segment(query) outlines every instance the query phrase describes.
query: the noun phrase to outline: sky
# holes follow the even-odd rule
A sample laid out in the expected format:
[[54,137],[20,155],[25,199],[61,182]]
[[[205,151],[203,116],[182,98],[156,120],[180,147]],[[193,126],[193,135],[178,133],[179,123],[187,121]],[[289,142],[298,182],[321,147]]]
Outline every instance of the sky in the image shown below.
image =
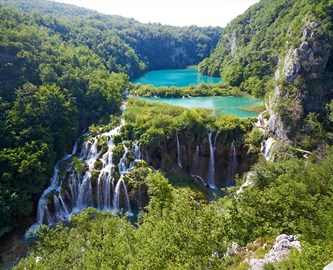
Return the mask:
[[259,2],[259,0],[55,0],[55,1],[93,9],[105,14],[114,15],[118,15],[129,18],[133,18],[143,23],[158,23],[179,26],[188,26],[192,25],[205,26],[220,26],[225,27],[231,20],[244,12],[247,8],[255,3]]

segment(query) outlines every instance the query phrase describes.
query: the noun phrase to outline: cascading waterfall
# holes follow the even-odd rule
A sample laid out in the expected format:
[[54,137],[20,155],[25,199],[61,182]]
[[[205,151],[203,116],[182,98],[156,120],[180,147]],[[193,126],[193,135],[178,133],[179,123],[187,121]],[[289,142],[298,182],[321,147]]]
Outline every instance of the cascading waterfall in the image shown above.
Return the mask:
[[262,143],[261,152],[267,161],[272,160],[273,156],[273,151],[276,145],[276,141],[272,138],[271,137],[267,139],[263,145]]
[[235,145],[233,140],[230,149],[229,160],[228,175],[227,184],[228,186],[233,185],[235,185],[235,176],[237,169],[237,163],[236,150]]
[[124,153],[118,165],[118,169],[120,174],[124,174],[128,172],[127,163],[127,156],[126,158],[128,150],[124,143],[123,142]]
[[204,180],[199,174],[199,170],[200,162],[199,158],[200,150],[199,146],[197,146],[196,149],[192,163],[191,172],[191,176],[200,179],[205,186],[206,184]]
[[100,210],[111,210],[111,191],[112,193],[111,185],[113,178],[112,174],[113,174],[112,151],[114,147],[113,141],[112,140],[111,135],[107,135],[107,145],[108,149],[106,153],[103,155],[101,160],[102,164],[102,168],[98,177],[97,184],[97,208]]
[[244,190],[242,189],[252,184],[252,179],[255,174],[256,173],[252,171],[248,171],[250,172],[247,172],[246,180],[245,181],[241,186],[239,189],[239,190],[236,191],[236,194],[239,194]]
[[[208,134],[208,138],[210,147],[210,151],[209,168],[208,179],[207,183],[211,189],[212,188],[215,189],[215,164],[214,151],[214,147],[212,141],[212,132],[211,130]],[[217,141],[215,140],[214,140],[215,142]]]
[[[78,142],[75,143],[72,153],[67,155],[57,162],[49,186],[44,191],[38,203],[37,216],[36,223],[30,228],[35,231],[41,224],[51,225],[61,221],[69,221],[72,213],[79,213],[86,208],[90,206],[94,206],[100,210],[106,210],[115,213],[121,212],[122,207],[129,215],[133,215],[131,209],[129,196],[124,178],[124,175],[134,168],[134,161],[127,167],[128,162],[126,157],[128,149],[123,141],[124,153],[118,165],[119,172],[121,175],[117,183],[116,187],[114,187],[114,165],[112,161],[112,152],[114,148],[112,137],[120,132],[120,127],[125,123],[122,121],[121,125],[108,132],[102,134],[82,143],[80,154],[78,156],[78,160],[81,164],[82,170],[75,168],[72,157],[76,156]],[[137,141],[132,146],[132,150],[133,154],[137,160],[141,159],[141,152]],[[97,160],[101,163],[100,171],[96,181],[93,184],[91,180],[94,173],[95,164]],[[103,138],[106,142],[107,150],[103,146],[99,152],[98,141]],[[49,203],[53,203],[53,207],[49,207]]]
[[122,174],[118,181],[116,186],[115,188],[115,192],[113,202],[114,207],[113,210],[114,214],[118,214],[121,210],[120,205],[120,201],[121,189],[122,187],[125,197],[125,205],[129,216],[132,216],[133,214],[131,210],[130,202],[128,193],[126,185],[123,179],[123,174]]
[[138,144],[137,140],[136,142],[134,142],[132,147],[132,151],[134,155],[136,160],[141,160],[141,151],[138,145]]
[[56,218],[60,220],[66,220],[70,217],[68,208],[63,200],[61,195],[58,196],[54,195],[54,205],[55,209],[58,209],[58,211],[56,211]]
[[182,168],[183,168],[181,163],[180,148],[178,133],[177,131],[176,133],[177,149],[177,162],[179,167]]
[[37,224],[41,224],[44,223],[49,224],[53,224],[54,222],[53,218],[51,214],[47,205],[47,197],[50,193],[58,188],[59,182],[59,177],[58,177],[60,169],[61,164],[76,154],[78,141],[76,141],[73,148],[72,153],[65,156],[65,157],[58,161],[54,168],[53,176],[51,178],[50,182],[50,186],[46,189],[44,191],[38,203],[37,212]]

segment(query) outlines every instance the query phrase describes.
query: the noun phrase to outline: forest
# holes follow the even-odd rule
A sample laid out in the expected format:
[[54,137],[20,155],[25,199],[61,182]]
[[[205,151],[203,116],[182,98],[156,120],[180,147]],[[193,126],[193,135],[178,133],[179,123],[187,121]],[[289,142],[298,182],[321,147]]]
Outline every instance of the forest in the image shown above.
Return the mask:
[[[83,8],[41,0],[0,0],[0,246],[7,244],[13,234],[20,234],[34,223],[41,209],[46,213],[37,231],[27,230],[33,243],[26,246],[27,253],[12,269],[251,269],[251,259],[262,260],[273,246],[276,237],[282,234],[293,235],[300,241],[301,249],[294,249],[280,262],[263,264],[262,269],[321,269],[333,261],[333,175],[332,171],[333,153],[333,66],[332,49],[333,27],[333,3],[329,0],[261,0],[224,27],[178,27],[139,23],[133,19],[105,15]],[[143,101],[131,96],[187,97],[196,96],[252,96],[261,98],[265,107],[256,119],[239,118],[233,115],[214,115],[207,109],[187,109]],[[181,88],[131,84],[130,80],[150,70],[182,68],[197,64],[202,74],[223,77],[223,82],[216,85],[203,84]],[[103,200],[103,205],[128,202],[136,212],[113,212],[101,206],[100,178],[108,164],[112,173],[112,200]],[[80,195],[73,194],[72,175],[84,180],[89,175],[90,200],[81,211],[75,212],[75,203],[68,198],[73,197],[80,203]],[[58,187],[45,196],[44,192],[56,174],[59,180]],[[274,143],[268,159],[265,147],[271,138]],[[241,248],[230,254],[230,248],[236,244]],[[125,188],[117,195],[119,183]],[[40,198],[46,199],[40,208]],[[48,219],[58,222],[43,222]]]
[[[181,67],[193,64],[208,56],[211,50],[218,41],[220,29],[192,27],[187,28],[165,27],[156,24],[148,25],[141,24],[131,19],[102,15],[92,11],[52,2],[35,0],[31,1],[0,1],[0,13],[2,20],[0,27],[1,38],[0,49],[0,82],[1,116],[0,169],[1,183],[0,211],[3,217],[0,222],[0,237],[17,226],[22,218],[32,213],[38,195],[49,179],[55,162],[71,147],[76,139],[89,125],[98,121],[108,121],[110,114],[119,114],[124,92],[127,88],[129,77],[138,75],[148,69]],[[179,55],[175,58],[183,62],[172,61],[171,52],[175,51],[174,47],[181,47],[188,57],[183,59]],[[147,44],[155,49],[150,49]]]

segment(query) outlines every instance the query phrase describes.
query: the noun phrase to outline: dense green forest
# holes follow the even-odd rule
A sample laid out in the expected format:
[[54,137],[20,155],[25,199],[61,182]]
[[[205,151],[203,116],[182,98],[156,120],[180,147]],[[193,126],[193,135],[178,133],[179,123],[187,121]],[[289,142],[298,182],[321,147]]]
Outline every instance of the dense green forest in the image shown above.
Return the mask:
[[[50,1],[34,0],[0,0],[0,242],[29,217],[35,216],[38,199],[48,183],[57,160],[71,151],[77,138],[90,147],[95,144],[90,141],[96,136],[96,148],[104,154],[109,150],[108,139],[97,136],[122,123],[118,117],[122,116],[126,122],[113,138],[113,158],[116,165],[124,157],[138,165],[125,176],[116,168],[117,185],[124,178],[130,192],[142,185],[148,196],[137,218],[89,208],[54,226],[41,226],[27,257],[21,259],[15,269],[249,269],[252,259],[262,259],[272,247],[277,236],[281,234],[296,235],[301,245],[301,250],[294,249],[282,262],[265,264],[262,269],[320,269],[333,261],[333,175],[332,171],[333,153],[333,60],[332,56],[333,24],[333,4],[331,0],[261,0],[228,24],[226,28],[175,27],[156,24],[142,24],[132,19],[103,15],[96,12]],[[174,107],[125,97],[127,93],[150,96],[156,95],[168,97],[222,95],[251,95],[262,98],[267,108],[257,119],[241,119],[232,115],[213,116],[209,110]],[[148,70],[186,67],[200,62],[199,67],[201,73],[223,77],[224,82],[217,85],[200,85],[181,88],[159,88],[131,84],[128,80]],[[212,173],[227,175],[234,156],[239,164],[231,182],[221,181],[223,195],[196,179],[189,164],[196,158],[198,146],[205,173],[211,169],[215,151],[216,165]],[[73,170],[83,172],[89,166],[73,155],[68,161]],[[97,155],[91,177],[94,185],[104,164]],[[266,160],[262,154],[266,142],[274,138],[272,159]],[[142,149],[143,160],[137,161],[130,150],[135,142]],[[240,252],[229,253],[235,242],[242,247]],[[61,180],[65,183],[68,171],[64,170]],[[126,110],[121,107],[125,102]]]
[[199,27],[195,26],[183,27],[163,26],[159,24],[142,24],[132,19],[128,19],[117,16],[109,16],[74,6],[61,4],[49,1],[37,0],[19,0],[15,1],[5,0],[1,0],[0,3],[5,6],[13,6],[29,14],[31,23],[39,27],[46,28],[53,34],[59,35],[61,39],[75,46],[86,46],[99,56],[100,56],[108,70],[112,72],[123,72],[129,74],[131,78],[137,76],[148,70],[152,70],[172,68],[180,68],[198,64],[202,60],[210,55],[211,51],[215,48],[221,33],[221,29],[217,27]]
[[[122,94],[127,88],[129,76],[135,76],[148,69],[181,67],[197,63],[208,55],[218,41],[220,28],[203,28],[193,27],[183,28],[163,26],[155,24],[147,25],[141,24],[131,19],[102,15],[92,11],[47,1],[0,1],[1,30],[0,46],[0,132],[1,136],[0,147],[0,212],[2,217],[0,223],[0,237],[20,224],[20,218],[30,214],[38,196],[50,177],[54,165],[57,159],[70,149],[78,135],[91,124],[102,119],[108,120],[110,114],[119,114],[123,99]],[[178,47],[184,55],[171,56],[177,51]]]

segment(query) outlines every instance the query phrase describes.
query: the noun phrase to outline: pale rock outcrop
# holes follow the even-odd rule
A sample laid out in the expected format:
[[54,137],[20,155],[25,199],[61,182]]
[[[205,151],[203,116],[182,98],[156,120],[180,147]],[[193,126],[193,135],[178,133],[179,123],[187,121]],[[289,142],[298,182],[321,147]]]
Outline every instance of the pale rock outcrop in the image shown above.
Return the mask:
[[232,33],[230,40],[231,55],[234,56],[236,55],[237,44],[236,43],[236,34],[234,33]]
[[333,262],[323,268],[323,270],[333,270]]
[[279,262],[286,258],[289,253],[294,249],[301,250],[301,246],[295,235],[290,235],[282,234],[277,237],[275,242],[273,246],[269,252],[265,255],[263,259],[256,259],[252,258],[248,260],[249,266],[250,264],[249,270],[262,270],[264,266],[264,264],[269,263],[274,263]]
[[[299,76],[306,85],[310,80],[323,78],[325,72],[325,68],[328,61],[330,51],[332,46],[320,38],[320,24],[309,20],[311,13],[308,13],[303,20],[304,26],[302,36],[298,47],[289,49],[285,57],[281,71],[277,71],[275,75],[276,84],[274,96],[271,99],[268,108],[270,113],[269,126],[269,132],[277,139],[284,142],[294,141],[296,132],[299,128],[300,122],[306,110],[312,108],[316,105],[312,96],[319,93],[303,91],[305,90],[294,87],[288,88],[278,82],[282,77],[288,84],[293,84]],[[319,99],[316,103],[320,104]],[[290,28],[288,32],[290,35]]]

